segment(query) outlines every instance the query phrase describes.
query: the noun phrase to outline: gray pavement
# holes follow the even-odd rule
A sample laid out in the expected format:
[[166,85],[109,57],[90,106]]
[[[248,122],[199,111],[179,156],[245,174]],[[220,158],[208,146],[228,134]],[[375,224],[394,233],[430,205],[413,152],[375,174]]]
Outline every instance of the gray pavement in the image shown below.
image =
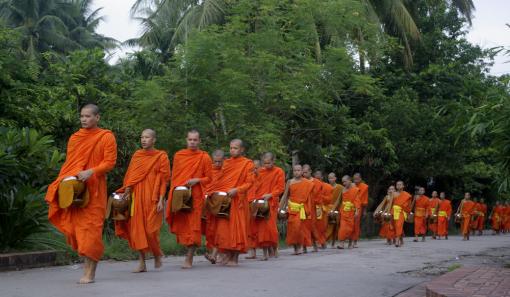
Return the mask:
[[[253,260],[242,260],[239,266],[235,268],[209,264],[203,257],[196,257],[194,267],[190,270],[179,269],[183,257],[165,257],[163,268],[157,271],[153,269],[146,273],[138,274],[129,273],[136,267],[136,262],[116,262],[102,261],[99,265],[95,284],[79,285],[75,283],[81,275],[81,266],[75,265],[0,273],[0,297],[16,297],[35,296],[39,297],[124,296],[178,296],[182,297],[207,296],[235,297],[269,296],[290,297],[329,296],[356,297],[393,296],[432,277],[420,271],[437,266],[447,267],[459,263],[463,265],[476,265],[480,263],[472,260],[496,253],[510,255],[510,235],[494,236],[486,235],[464,242],[457,235],[447,240],[432,240],[416,243],[407,238],[405,246],[398,248],[385,245],[382,240],[372,240],[360,241],[360,248],[349,250],[330,249],[299,256],[292,256],[290,250],[282,250],[279,258],[264,262]],[[471,261],[463,263],[461,259],[470,257]],[[149,270],[153,264],[150,259],[148,265]]]

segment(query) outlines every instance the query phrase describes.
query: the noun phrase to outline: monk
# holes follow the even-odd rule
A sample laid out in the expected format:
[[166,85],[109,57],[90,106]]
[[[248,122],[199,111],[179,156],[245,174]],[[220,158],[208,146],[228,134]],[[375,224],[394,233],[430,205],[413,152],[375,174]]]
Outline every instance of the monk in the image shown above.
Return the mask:
[[404,243],[403,236],[404,238],[404,231],[403,229],[404,223],[411,209],[412,197],[409,193],[404,190],[405,186],[403,181],[398,181],[396,184],[396,190],[397,190],[394,194],[392,209],[393,218],[395,230],[395,235],[396,241],[395,246],[398,247],[402,246]]
[[503,213],[504,209],[500,202],[501,201],[496,201],[496,203],[491,212],[489,219],[491,222],[491,226],[493,231],[493,235],[499,235],[501,231],[502,225]]
[[448,237],[448,231],[449,223],[452,211],[452,208],[451,203],[447,198],[446,200],[446,196],[445,192],[441,192],[440,195],[440,202],[438,208],[438,227],[437,231],[438,239],[441,239],[442,235],[447,241]]
[[230,157],[224,161],[221,177],[211,187],[211,192],[226,192],[231,199],[229,217],[216,217],[217,226],[214,241],[218,249],[224,251],[225,255],[224,261],[227,266],[238,266],[239,253],[245,253],[248,247],[247,228],[247,220],[246,216],[248,207],[247,193],[253,183],[253,161],[243,156],[246,147],[241,139],[235,139],[230,142]]
[[310,220],[310,206],[314,188],[314,184],[310,180],[303,178],[303,169],[301,165],[293,165],[293,178],[287,181],[284,194],[280,202],[280,211],[287,211],[288,215],[286,242],[287,246],[293,246],[294,250],[294,255],[301,255],[304,247],[312,245],[311,233],[306,222],[308,220]]
[[436,191],[432,192],[432,196],[429,201],[428,208],[428,227],[431,232],[432,232],[432,239],[436,239],[437,233],[437,223],[438,205],[439,207],[440,200],[437,195]]
[[353,180],[356,186],[360,191],[361,212],[359,216],[357,216],[355,226],[355,232],[353,246],[355,248],[359,247],[357,245],[361,232],[361,219],[365,217],[369,199],[368,195],[369,191],[369,186],[363,181],[360,173],[355,173],[353,176]]
[[340,208],[340,226],[338,234],[339,244],[337,247],[339,249],[344,249],[344,244],[346,240],[349,240],[348,248],[353,248],[353,241],[355,238],[355,229],[356,217],[360,215],[361,209],[361,203],[359,194],[359,190],[352,181],[351,176],[345,175],[342,179],[342,183],[344,187],[342,191],[341,200],[337,205],[335,205],[334,209]]
[[[318,245],[324,246],[325,242],[325,234],[320,233],[318,227],[317,220],[318,222],[317,214],[317,210],[322,208],[322,196],[323,192],[322,189],[323,183],[319,180],[312,177],[312,170],[310,165],[306,164],[303,167],[303,177],[308,180],[312,182],[314,186],[312,197],[310,204],[311,214],[310,212],[311,219],[306,221],[308,225],[308,229],[311,231],[311,235],[313,248],[313,252],[318,252]],[[306,253],[306,247],[303,248],[304,252]]]
[[334,208],[337,204],[339,199],[341,199],[341,194],[343,189],[343,185],[337,184],[337,178],[335,173],[332,172],[328,174],[328,186],[323,187],[330,193],[325,196],[323,201],[324,213],[334,217],[336,217],[332,220],[327,219],[326,240],[332,241],[331,242],[332,249],[333,247],[334,249],[336,240],[337,240],[339,223],[338,220],[338,211]]
[[[247,221],[247,226],[248,234],[247,232],[248,244],[248,256],[245,257],[245,259],[256,259],[257,235],[257,230],[255,227],[255,216],[252,215],[250,206],[246,209],[247,213],[246,215]],[[258,200],[257,193],[257,189],[260,185],[259,184],[259,171],[261,167],[261,161],[254,159],[253,162],[254,167],[253,168],[253,183],[249,190],[247,194],[247,198],[250,205]]]
[[[177,151],[173,157],[171,183],[170,186],[169,197],[166,212],[166,218],[171,232],[175,234],[178,243],[186,247],[186,255],[182,268],[187,269],[192,267],[194,253],[196,248],[201,245],[202,238],[201,229],[201,219],[203,211],[205,190],[207,185],[211,180],[212,163],[211,159],[207,153],[199,149],[200,141],[200,136],[199,131],[192,129],[187,132],[186,138],[187,148]],[[173,212],[172,209],[172,201],[175,188],[184,186],[191,190],[192,202],[192,208]]]
[[479,214],[477,222],[477,228],[478,234],[479,236],[483,235],[483,231],[485,227],[485,220],[487,216],[487,206],[484,201],[484,198],[480,198],[479,205]]
[[392,220],[385,220],[383,216],[387,213],[391,213],[391,209],[393,201],[393,195],[395,191],[395,187],[392,185],[387,189],[387,194],[380,203],[377,207],[374,212],[374,219],[377,215],[381,215],[381,226],[379,236],[386,239],[389,246],[395,243],[395,231],[394,226]]
[[[215,243],[216,231],[216,216],[206,211],[205,216],[205,223],[203,228],[205,233],[207,253],[205,254],[205,258],[211,262],[211,264],[215,264],[217,261],[218,250]],[[225,157],[224,151],[220,149],[216,149],[212,154],[212,159],[213,161],[211,175],[211,182],[207,186],[206,192],[208,196],[212,195],[212,186],[216,185],[221,177],[222,173],[222,169]]]
[[505,205],[505,209],[503,217],[502,225],[503,233],[505,233],[505,234],[510,232],[510,202],[506,200]]
[[[45,198],[49,206],[48,216],[49,220],[66,238],[67,243],[84,258],[84,274],[78,283],[85,284],[94,283],[97,264],[104,252],[104,246],[102,240],[103,223],[105,218],[107,194],[106,174],[114,168],[117,156],[117,149],[115,137],[111,131],[99,128],[98,124],[100,120],[99,108],[93,104],[87,104],[81,108],[80,113],[81,129],[72,135],[68,142],[66,159],[56,180],[49,185]],[[72,205],[66,208],[59,208],[59,186],[65,180],[77,180],[84,183],[89,196],[89,201],[87,205],[77,206]]]
[[160,268],[162,264],[161,258],[163,254],[160,248],[159,234],[163,219],[164,199],[170,177],[170,164],[166,152],[154,148],[156,141],[156,134],[154,130],[150,129],[145,129],[141,135],[141,145],[142,149],[136,151],[132,157],[128,168],[124,178],[123,186],[115,192],[120,193],[124,193],[125,198],[132,196],[132,202],[129,220],[115,222],[115,233],[122,238],[128,240],[130,248],[139,252],[139,267],[132,272],[138,273],[147,271],[145,260],[145,254],[149,252],[154,255],[154,264],[155,268]]
[[258,172],[258,183],[255,189],[255,197],[260,200],[263,200],[269,204],[269,216],[267,219],[263,218],[255,218],[253,222],[256,235],[255,239],[256,247],[263,250],[263,261],[267,261],[270,255],[276,256],[279,238],[278,236],[277,221],[279,203],[279,199],[285,188],[285,174],[283,169],[274,165],[275,159],[274,154],[270,152],[267,152],[262,155],[262,167]]
[[473,213],[475,204],[471,199],[471,196],[469,192],[464,193],[464,199],[462,200],[460,205],[457,211],[457,214],[461,214],[462,219],[461,224],[461,234],[463,235],[463,239],[464,241],[469,240],[470,231],[469,229],[470,227],[471,217]]
[[[414,229],[415,237],[414,242],[418,242],[418,239],[421,235],[423,243],[425,240],[427,229],[427,222],[428,216],[429,198],[425,194],[425,190],[423,187],[419,187],[417,200],[415,200],[414,209]],[[437,195],[436,191],[432,192],[432,196]]]
[[479,203],[477,198],[473,198],[472,201],[474,202],[473,213],[472,211],[472,216],[469,228],[472,236],[474,236],[477,229],[478,222],[479,212],[481,206]]
[[324,239],[321,245],[322,250],[326,248],[326,242],[328,238],[328,233],[327,235],[328,227],[329,215],[328,215],[331,210],[324,206],[327,204],[329,205],[332,204],[331,199],[331,193],[333,189],[331,185],[323,181],[324,177],[323,176],[322,171],[318,170],[314,174],[314,180],[319,181],[321,185],[320,186],[321,191],[319,195],[320,195],[320,204],[316,205],[316,213],[317,217],[315,222],[317,231],[320,235],[320,237]]

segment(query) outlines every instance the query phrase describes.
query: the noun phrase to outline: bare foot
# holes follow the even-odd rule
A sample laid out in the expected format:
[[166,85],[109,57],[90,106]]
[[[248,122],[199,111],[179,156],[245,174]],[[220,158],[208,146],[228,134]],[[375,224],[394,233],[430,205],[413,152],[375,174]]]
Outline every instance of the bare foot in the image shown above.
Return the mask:
[[192,264],[191,261],[190,261],[187,259],[186,258],[182,266],[180,267],[183,269],[188,269],[192,268]]
[[259,260],[261,261],[268,261],[268,257],[264,257]]
[[154,259],[154,268],[157,269],[161,268],[162,267],[162,263],[161,256],[155,256]]
[[81,284],[88,284],[93,283],[96,281],[93,279],[88,277],[88,276],[84,276],[76,283]]
[[140,273],[147,272],[146,265],[144,264],[142,265],[141,263],[138,268],[132,271],[132,273]]
[[225,264],[225,266],[230,267],[234,267],[239,266],[237,265],[239,264],[234,261],[231,260],[229,261]]
[[257,257],[255,256],[246,256],[245,259],[257,259]]

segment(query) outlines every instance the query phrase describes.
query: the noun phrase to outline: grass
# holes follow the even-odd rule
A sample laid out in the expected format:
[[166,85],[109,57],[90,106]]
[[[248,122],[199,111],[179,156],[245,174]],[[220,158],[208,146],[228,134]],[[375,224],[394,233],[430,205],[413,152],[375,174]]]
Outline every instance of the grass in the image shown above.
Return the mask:
[[457,269],[462,267],[462,265],[457,263],[451,265],[447,268],[448,272],[451,272]]

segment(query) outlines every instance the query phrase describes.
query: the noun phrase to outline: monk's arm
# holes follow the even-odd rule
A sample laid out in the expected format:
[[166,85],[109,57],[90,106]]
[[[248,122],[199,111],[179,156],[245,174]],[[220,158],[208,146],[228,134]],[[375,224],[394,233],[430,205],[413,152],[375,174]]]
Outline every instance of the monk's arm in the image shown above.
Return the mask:
[[289,194],[290,188],[290,180],[288,180],[285,186],[284,194],[283,195],[279,206],[280,210],[282,210],[286,208],[287,206]]
[[200,177],[200,183],[204,189],[212,180],[212,161],[211,159],[207,154],[204,159],[206,159],[202,162],[203,170],[203,175],[204,176]]
[[103,136],[102,140],[100,140],[104,142],[104,153],[102,162],[97,166],[93,168],[89,168],[97,175],[102,175],[110,171],[114,168],[116,162],[117,156],[117,146],[115,138],[113,134],[109,133]]
[[170,163],[167,155],[165,153],[162,157],[161,161],[160,170],[161,180],[160,182],[159,197],[161,201],[164,197],[166,193],[168,184],[170,179]]

